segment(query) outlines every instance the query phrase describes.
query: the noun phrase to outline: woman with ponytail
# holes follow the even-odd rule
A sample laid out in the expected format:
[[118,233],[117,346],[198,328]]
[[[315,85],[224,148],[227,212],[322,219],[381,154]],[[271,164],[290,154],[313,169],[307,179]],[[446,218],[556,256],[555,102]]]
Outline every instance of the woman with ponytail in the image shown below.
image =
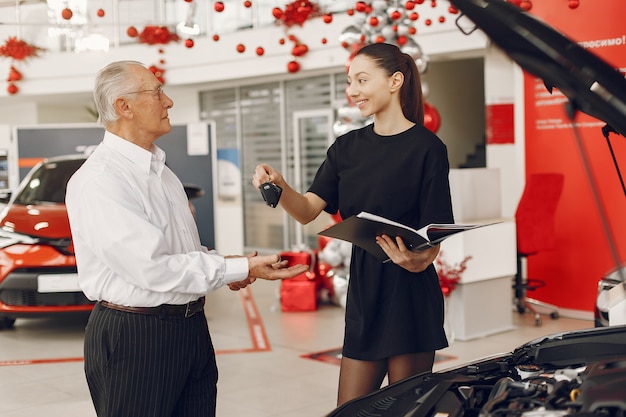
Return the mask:
[[[323,210],[331,214],[339,212],[343,220],[364,210],[418,229],[429,223],[454,223],[448,179],[449,167],[446,145],[424,126],[424,108],[420,77],[414,60],[395,45],[376,42],[364,47],[352,58],[347,75],[347,93],[363,117],[373,117],[373,123],[340,136],[329,148],[326,159],[319,168],[312,184],[305,194],[300,194],[289,186],[281,174],[269,165],[258,165],[252,180],[255,187],[270,181],[283,188],[279,205],[297,220],[305,225],[316,218]],[[417,374],[432,371],[436,350],[449,346],[443,327],[444,317],[443,297],[433,262],[439,251],[439,246],[418,252],[409,251],[400,237],[381,235],[375,239],[392,261],[383,263],[359,247],[353,246],[345,320],[345,331],[338,390],[338,405],[380,389],[386,375],[390,384]]]

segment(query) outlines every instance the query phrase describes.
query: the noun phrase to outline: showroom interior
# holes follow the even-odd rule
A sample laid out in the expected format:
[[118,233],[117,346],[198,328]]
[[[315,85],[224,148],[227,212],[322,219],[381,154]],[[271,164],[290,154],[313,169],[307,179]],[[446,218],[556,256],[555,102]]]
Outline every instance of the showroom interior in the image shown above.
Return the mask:
[[[317,14],[294,23],[277,18],[276,8],[287,10],[292,3],[262,0],[247,2],[188,0],[28,0],[19,2],[0,1],[0,40],[20,39],[35,47],[26,58],[1,48],[0,74],[10,74],[0,85],[0,183],[5,190],[15,190],[28,171],[43,158],[89,152],[102,138],[91,94],[95,73],[109,62],[130,58],[155,67],[174,106],[169,112],[174,132],[156,143],[168,151],[168,162],[183,182],[199,185],[205,194],[192,200],[202,243],[224,254],[304,252],[320,256],[318,232],[335,222],[327,213],[303,227],[280,210],[268,207],[251,181],[254,167],[262,162],[278,166],[299,191],[305,192],[329,146],[339,133],[368,122],[357,117],[346,96],[346,68],[360,32],[384,33],[385,28],[370,25],[368,10],[359,11],[361,1],[321,0]],[[548,91],[542,81],[522,68],[446,0],[403,2],[383,1],[417,12],[406,49],[419,60],[431,125],[448,149],[455,222],[495,224],[450,238],[441,245],[445,261],[453,265],[469,259],[459,282],[446,298],[449,347],[437,353],[435,371],[514,348],[524,342],[551,333],[593,327],[600,280],[616,270],[626,256],[626,202],[622,193],[617,162],[625,160],[626,142],[617,133],[603,138],[601,121],[580,112],[569,121],[562,93]],[[343,337],[343,308],[336,295],[341,289],[315,293],[314,307],[287,309],[281,299],[281,283],[258,281],[243,292],[232,292],[224,288],[208,295],[205,309],[219,362],[218,415],[259,417],[322,416],[334,409],[338,371],[336,354]],[[0,416],[95,416],[83,376],[82,341],[87,312],[18,320],[11,329],[0,330]],[[563,172],[566,181],[556,212],[556,246],[526,260],[520,267],[527,276],[540,277],[545,285],[528,295],[558,308],[558,318],[541,308],[541,320],[518,311],[512,286],[518,269],[515,214],[529,175],[543,172]],[[528,12],[545,21],[626,73],[626,36],[616,17],[626,11],[619,0],[601,2],[533,1]],[[159,42],[135,35],[151,27],[168,27],[172,36]],[[294,55],[296,45],[308,47]]]

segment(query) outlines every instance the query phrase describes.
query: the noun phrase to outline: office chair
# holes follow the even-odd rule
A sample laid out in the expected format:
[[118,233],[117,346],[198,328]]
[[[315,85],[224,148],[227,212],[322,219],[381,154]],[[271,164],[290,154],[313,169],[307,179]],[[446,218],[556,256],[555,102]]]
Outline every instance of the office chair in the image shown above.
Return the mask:
[[534,306],[541,307],[550,311],[550,317],[554,319],[560,317],[556,306],[526,297],[526,292],[545,286],[545,281],[538,279],[529,279],[523,272],[523,263],[528,257],[541,251],[553,249],[556,243],[554,225],[556,208],[562,192],[564,181],[563,173],[537,173],[529,175],[515,214],[517,238],[517,271],[513,287],[515,291],[515,302],[519,313],[523,314],[528,310],[534,314],[536,327],[541,325],[541,317]]

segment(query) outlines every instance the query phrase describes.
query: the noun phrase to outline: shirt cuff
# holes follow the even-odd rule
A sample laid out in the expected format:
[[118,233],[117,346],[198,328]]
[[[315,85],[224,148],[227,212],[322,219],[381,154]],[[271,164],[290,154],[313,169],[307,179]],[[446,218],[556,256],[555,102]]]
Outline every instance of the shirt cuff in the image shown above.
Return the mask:
[[228,284],[233,282],[240,281],[246,279],[249,273],[249,266],[247,257],[235,257],[233,258],[224,258],[225,266],[224,279],[223,277],[224,284]]

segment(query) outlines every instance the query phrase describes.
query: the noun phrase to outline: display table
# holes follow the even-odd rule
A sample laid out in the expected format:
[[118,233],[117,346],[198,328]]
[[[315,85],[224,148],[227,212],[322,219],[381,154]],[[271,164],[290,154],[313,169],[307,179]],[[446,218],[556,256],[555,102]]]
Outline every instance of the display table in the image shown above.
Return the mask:
[[499,219],[500,223],[465,232],[449,238],[442,243],[440,255],[449,265],[459,264],[468,256],[472,256],[467,262],[460,282],[450,295],[447,301],[448,305],[447,318],[454,332],[455,339],[463,341],[513,329],[512,318],[513,313],[512,294],[512,286],[516,270],[516,253],[515,224],[513,220]]
[[455,339],[463,341],[513,329],[513,298],[512,287],[517,268],[516,249],[516,231],[514,218],[501,218],[500,173],[498,169],[483,168],[451,169],[450,174],[450,184],[455,222],[460,223],[470,223],[487,224],[495,222],[500,223],[472,230],[450,237],[441,244],[441,257],[449,265],[455,265],[470,256],[460,282],[447,299],[447,319],[454,332]]

